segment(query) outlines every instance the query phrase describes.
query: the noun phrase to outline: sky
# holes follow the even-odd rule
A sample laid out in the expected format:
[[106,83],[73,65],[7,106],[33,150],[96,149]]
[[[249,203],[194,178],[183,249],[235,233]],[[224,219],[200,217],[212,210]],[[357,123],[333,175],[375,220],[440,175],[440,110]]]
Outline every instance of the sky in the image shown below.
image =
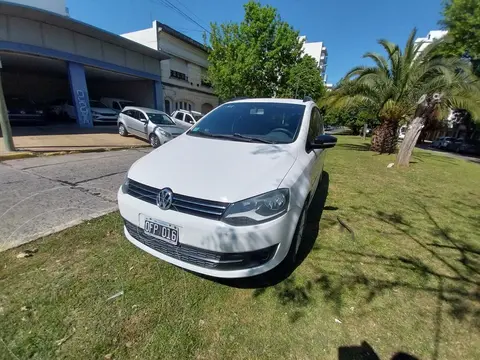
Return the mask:
[[[307,36],[307,41],[312,42],[323,41],[328,49],[328,63],[327,68],[328,82],[335,84],[353,66],[369,63],[361,57],[367,51],[382,51],[375,41],[384,38],[403,46],[411,30],[416,27],[418,31],[418,37],[425,37],[430,30],[440,29],[438,22],[441,18],[441,0],[267,0],[262,0],[261,4],[268,4],[278,9],[280,16],[302,34]],[[151,27],[153,20],[158,20],[202,43],[203,28],[183,17],[167,6],[163,0],[67,0],[70,16],[76,19],[117,34],[134,31]],[[239,22],[244,18],[243,4],[248,0],[168,0],[208,30],[210,23]]]

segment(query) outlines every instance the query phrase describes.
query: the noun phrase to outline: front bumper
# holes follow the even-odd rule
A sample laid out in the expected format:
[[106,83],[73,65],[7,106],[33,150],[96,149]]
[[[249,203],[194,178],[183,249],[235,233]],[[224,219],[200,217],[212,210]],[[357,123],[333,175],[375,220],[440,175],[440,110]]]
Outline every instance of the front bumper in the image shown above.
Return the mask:
[[[209,219],[170,210],[164,211],[154,205],[125,194],[119,188],[118,195],[119,210],[125,222],[124,230],[126,238],[136,246],[154,256],[177,266],[199,273],[214,277],[225,278],[239,278],[253,276],[267,272],[280,264],[288,252],[301,209],[292,208],[283,216],[269,222],[253,226],[234,227],[217,220]],[[179,245],[175,246],[145,234],[143,230],[145,217],[150,217],[177,226],[179,230]]]
[[118,115],[108,115],[110,116],[102,115],[96,115],[98,116],[93,116],[93,121],[96,122],[113,123],[117,123],[118,119]]

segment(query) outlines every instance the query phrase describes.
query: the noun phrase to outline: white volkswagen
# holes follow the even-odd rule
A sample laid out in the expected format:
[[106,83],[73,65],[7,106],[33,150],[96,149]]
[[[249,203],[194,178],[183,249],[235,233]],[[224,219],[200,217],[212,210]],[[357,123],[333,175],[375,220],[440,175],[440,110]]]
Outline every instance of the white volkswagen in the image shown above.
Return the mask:
[[186,269],[214,277],[229,278],[248,277],[264,273],[283,263],[293,263],[301,241],[307,211],[321,177],[326,149],[335,146],[337,138],[324,134],[322,116],[315,103],[311,100],[267,99],[244,99],[225,103],[209,113],[185,133],[135,162],[129,170],[125,181],[118,192],[119,209],[124,221],[124,231],[128,240],[138,247],[156,257]]

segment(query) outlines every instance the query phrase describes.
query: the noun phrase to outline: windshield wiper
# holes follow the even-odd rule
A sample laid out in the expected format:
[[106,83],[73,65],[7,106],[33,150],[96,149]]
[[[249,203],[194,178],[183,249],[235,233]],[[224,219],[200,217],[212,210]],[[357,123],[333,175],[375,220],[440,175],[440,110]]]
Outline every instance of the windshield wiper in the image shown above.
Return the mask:
[[203,136],[212,138],[225,139],[237,141],[254,142],[259,142],[271,144],[274,144],[275,142],[259,138],[246,136],[236,133],[232,134],[234,135],[226,134],[214,134],[207,132],[199,130],[195,131],[190,131],[190,134],[199,136]]
[[256,137],[252,137],[243,135],[238,133],[234,133],[233,135],[234,137],[243,139],[254,142],[258,142],[270,144],[275,144],[275,142],[273,141],[268,140]]

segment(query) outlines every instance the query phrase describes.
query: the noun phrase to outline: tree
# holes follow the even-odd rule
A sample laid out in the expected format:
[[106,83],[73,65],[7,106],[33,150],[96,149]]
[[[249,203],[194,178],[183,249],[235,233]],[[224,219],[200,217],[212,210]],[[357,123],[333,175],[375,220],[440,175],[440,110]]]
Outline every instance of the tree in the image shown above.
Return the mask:
[[463,59],[438,55],[437,48],[442,42],[435,42],[421,52],[415,43],[416,29],[410,33],[404,51],[397,45],[385,40],[378,41],[387,54],[387,58],[377,53],[368,52],[363,56],[374,61],[375,66],[360,66],[349,71],[336,91],[332,92],[328,100],[330,104],[364,104],[375,110],[381,124],[375,129],[372,139],[372,151],[393,153],[396,149],[397,129],[400,121],[411,119],[410,125],[397,157],[397,165],[407,166],[414,145],[427,118],[435,111],[442,115],[450,108],[460,108],[478,112],[480,107],[480,87],[477,79],[471,71],[471,64]]
[[309,96],[316,100],[320,99],[325,94],[326,90],[323,79],[320,74],[316,60],[312,57],[308,55],[303,55],[298,61],[288,72],[286,83],[278,90],[277,95],[281,97],[294,98],[302,98],[306,96]]
[[325,124],[332,125],[339,125],[348,127],[355,134],[359,134],[362,128],[366,124],[371,126],[376,125],[376,116],[370,109],[357,105],[346,105],[348,106],[336,107],[328,107],[324,116],[324,120]]
[[480,58],[480,1],[476,0],[445,0],[444,5],[443,14],[444,18],[440,23],[448,29],[448,34],[451,40],[446,43],[444,47],[450,54],[454,55],[465,56],[471,59],[476,59]]
[[292,28],[288,23],[282,21],[276,10],[270,6],[262,6],[257,2],[251,1],[244,5],[245,13],[244,19],[240,24],[228,23],[219,25],[215,23],[211,24],[209,63],[208,76],[218,96],[223,100],[241,96],[256,97],[272,97],[279,91],[286,91],[290,78],[289,71],[300,61],[302,44],[298,39],[299,33]]

